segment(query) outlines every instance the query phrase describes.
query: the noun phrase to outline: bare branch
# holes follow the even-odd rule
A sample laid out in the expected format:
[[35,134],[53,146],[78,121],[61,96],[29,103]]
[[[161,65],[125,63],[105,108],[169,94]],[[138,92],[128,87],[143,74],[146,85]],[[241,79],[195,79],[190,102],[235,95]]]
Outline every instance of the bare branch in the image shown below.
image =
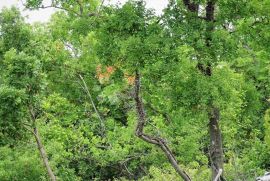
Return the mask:
[[24,127],[34,135],[38,149],[40,153],[43,163],[46,169],[51,181],[56,181],[56,176],[55,176],[53,171],[49,163],[48,157],[45,149],[42,142],[40,137],[39,135],[38,128],[36,126],[36,114],[32,105],[31,104],[28,108],[28,109],[32,123],[34,125],[30,125],[26,123],[24,123]]
[[180,177],[186,181],[191,181],[190,177],[187,174],[187,173],[180,168],[175,157],[172,152],[163,139],[159,137],[155,137],[148,135],[143,132],[145,124],[146,124],[146,116],[144,108],[143,103],[140,96],[140,76],[138,71],[136,71],[135,84],[135,97],[134,97],[136,104],[136,109],[138,116],[138,120],[136,130],[136,135],[143,140],[149,143],[159,146],[167,157],[171,164],[179,175]]
[[[43,5],[38,7],[32,8],[27,8],[30,10],[42,9],[53,8],[66,11],[77,15],[77,16],[81,16],[80,13],[77,12],[73,10],[58,6],[54,5],[43,6]],[[26,7],[25,4],[24,6]]]
[[104,121],[100,115],[98,111],[92,98],[92,96],[85,81],[84,80],[83,76],[80,74],[78,74],[79,77],[83,84],[83,87],[88,96],[93,108],[97,115],[99,120],[100,120],[101,131],[101,135],[104,136],[105,134],[105,130],[106,130]]
[[223,171],[222,169],[219,169],[219,171],[216,177],[213,181],[218,181],[220,178]]
[[41,139],[39,135],[37,127],[36,127],[34,128],[33,129],[33,134],[35,137],[37,143],[38,149],[43,160],[43,162],[46,168],[51,181],[56,181],[56,177],[53,172],[49,164],[48,156],[47,155],[43,145],[41,141]]

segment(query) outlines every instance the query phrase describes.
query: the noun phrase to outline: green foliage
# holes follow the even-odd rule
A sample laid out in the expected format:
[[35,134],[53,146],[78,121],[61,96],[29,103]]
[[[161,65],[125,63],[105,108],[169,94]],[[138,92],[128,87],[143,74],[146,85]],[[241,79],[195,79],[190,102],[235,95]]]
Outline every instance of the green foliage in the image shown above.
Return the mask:
[[265,131],[265,134],[266,132],[265,137],[266,143],[269,147],[270,143],[270,135],[268,134],[270,127],[270,110],[267,110],[265,114],[264,121],[265,119],[265,125],[264,123],[265,127],[266,130]]
[[22,52],[17,54],[15,49],[13,49],[5,53],[3,64],[3,75],[6,76],[5,79],[5,83],[12,86],[17,88],[18,89],[26,89],[27,92],[32,95],[40,91],[41,87],[41,84],[42,74],[40,71],[41,68],[40,63],[35,57],[29,56]]
[[[81,1],[81,0],[76,1],[70,0],[56,0],[44,1],[44,3],[43,4],[43,0],[27,0],[26,2],[26,6],[27,8],[36,9],[49,7],[53,7],[67,11],[71,15],[76,15],[85,16],[89,15],[92,11],[96,10],[97,6],[100,4],[100,0],[85,0]],[[48,4],[49,2],[49,6]]]
[[30,180],[37,181],[43,181],[47,180],[47,178],[42,165],[39,160],[39,156],[35,148],[34,149],[30,142],[28,146],[19,146],[15,148],[11,148],[6,146],[0,148],[0,157],[1,161],[0,166],[0,179],[4,181],[14,180],[15,181],[23,180],[24,181]]
[[13,144],[24,137],[25,130],[23,128],[24,123],[26,123],[27,118],[27,114],[24,105],[26,100],[26,96],[24,91],[22,91],[15,89],[14,88],[1,85],[0,90],[0,99],[1,103],[0,108],[0,139],[1,137],[0,145],[3,146],[1,145]]
[[[235,1],[221,0],[216,3],[215,21],[210,23],[201,18],[196,17],[196,13],[189,13],[182,1],[171,1],[162,16],[155,15],[153,11],[146,8],[144,1],[129,1],[122,6],[99,6],[101,2],[96,0],[76,1],[55,0],[49,2],[51,6],[62,9],[54,14],[47,25],[27,25],[16,8],[3,9],[0,14],[0,180],[48,180],[42,162],[29,131],[34,126],[38,128],[52,169],[59,180],[175,180],[179,179],[163,154],[157,147],[142,141],[134,135],[137,119],[133,98],[134,94],[134,74],[137,69],[141,76],[141,94],[147,116],[147,122],[144,130],[147,134],[164,138],[182,167],[189,173],[194,180],[210,180],[208,119],[211,106],[219,108],[224,152],[225,180],[251,180],[269,170],[270,121],[269,100],[270,91],[269,60],[269,0]],[[46,8],[44,0],[27,0],[26,7],[31,9]],[[203,68],[211,67],[211,76],[207,76],[198,68],[199,62]],[[203,8],[206,4],[206,0],[196,0]],[[210,26],[214,27],[211,33],[207,32]],[[206,38],[211,38],[211,44],[207,44]],[[104,123],[105,133],[101,132]],[[206,15],[203,10],[199,16]]]
[[28,44],[30,37],[30,27],[26,25],[26,24],[19,11],[19,10],[12,6],[11,10],[7,9],[3,9],[1,12],[0,17],[0,32],[1,30],[0,41],[2,45],[0,49],[1,53],[2,53],[9,50],[9,49],[14,48],[18,50],[19,51],[23,50],[26,45]]

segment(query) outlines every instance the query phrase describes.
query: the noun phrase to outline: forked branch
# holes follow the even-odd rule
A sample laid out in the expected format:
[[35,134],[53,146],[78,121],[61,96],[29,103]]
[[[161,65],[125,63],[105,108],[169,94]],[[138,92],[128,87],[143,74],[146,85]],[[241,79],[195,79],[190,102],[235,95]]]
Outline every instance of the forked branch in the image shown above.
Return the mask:
[[137,136],[141,139],[149,143],[154,144],[160,147],[168,159],[170,163],[174,168],[180,177],[185,181],[191,181],[191,179],[185,171],[180,168],[175,157],[170,149],[166,143],[165,140],[159,137],[155,137],[148,135],[143,132],[145,124],[146,124],[146,114],[144,108],[144,106],[142,100],[140,96],[140,75],[138,71],[136,71],[135,82],[135,93],[134,97],[136,105],[136,109],[138,116],[138,121],[136,129],[136,136]]

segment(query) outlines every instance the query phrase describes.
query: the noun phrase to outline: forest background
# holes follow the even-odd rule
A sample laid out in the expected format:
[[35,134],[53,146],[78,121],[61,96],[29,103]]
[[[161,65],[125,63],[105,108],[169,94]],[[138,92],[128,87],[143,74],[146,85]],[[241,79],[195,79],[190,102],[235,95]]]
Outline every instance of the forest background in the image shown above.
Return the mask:
[[170,180],[240,180],[252,180],[270,170],[270,87],[270,55],[269,51],[270,39],[270,28],[269,24],[270,0],[193,0],[171,0],[160,15],[147,7],[144,1],[128,1],[122,5],[108,5],[98,0],[53,0],[45,3],[41,0],[28,0],[22,2],[27,10],[48,9],[52,8],[57,9],[48,22],[28,24],[17,7],[3,8],[0,14],[0,180],[6,181],[13,180]]

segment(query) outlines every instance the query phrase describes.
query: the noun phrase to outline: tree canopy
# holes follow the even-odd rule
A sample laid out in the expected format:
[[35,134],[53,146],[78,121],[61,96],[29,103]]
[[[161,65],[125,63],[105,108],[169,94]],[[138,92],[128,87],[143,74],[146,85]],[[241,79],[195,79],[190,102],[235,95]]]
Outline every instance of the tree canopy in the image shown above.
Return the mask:
[[51,0],[48,5],[41,0],[26,0],[24,6],[30,10],[52,8],[58,9],[46,24],[28,24],[16,7],[2,9],[0,13],[0,160],[0,180],[54,180],[172,180],[199,181],[204,180],[221,181],[252,180],[270,170],[270,55],[269,51],[270,39],[270,0],[237,1],[219,0],[170,0],[162,15],[157,15],[153,9],[147,9],[144,0],[130,0],[122,5],[106,5],[100,0]]

